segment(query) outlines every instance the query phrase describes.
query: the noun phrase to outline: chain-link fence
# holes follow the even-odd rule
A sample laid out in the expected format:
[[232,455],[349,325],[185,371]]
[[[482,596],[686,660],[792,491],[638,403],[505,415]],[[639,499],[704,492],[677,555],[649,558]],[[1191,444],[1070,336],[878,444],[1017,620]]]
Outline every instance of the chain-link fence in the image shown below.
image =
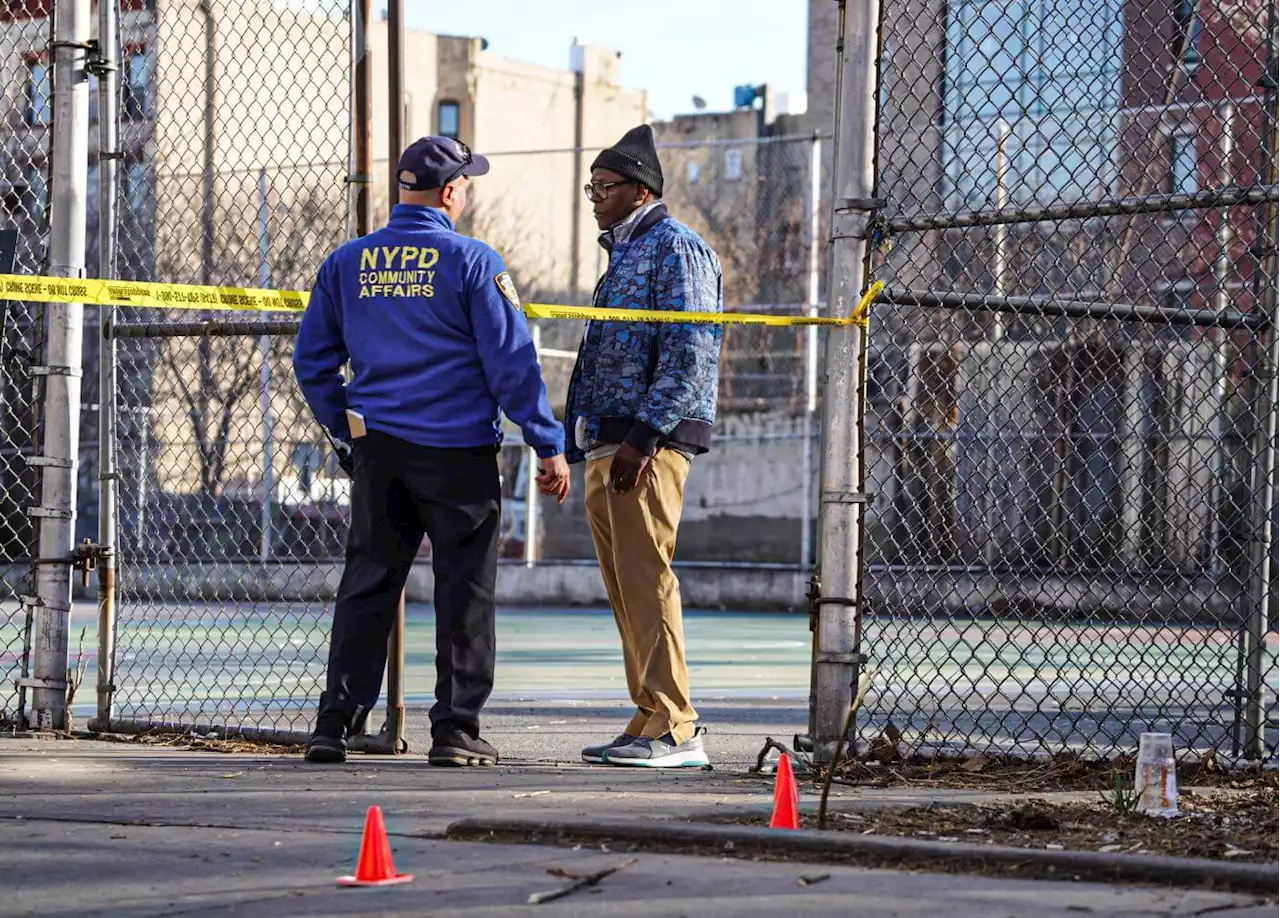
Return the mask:
[[[39,473],[28,461],[38,452],[40,379],[31,369],[40,362],[42,309],[32,304],[0,300],[0,727],[18,721],[25,690],[16,683],[29,675],[31,608],[28,599],[34,592],[31,563],[36,554],[34,529],[27,511],[41,503]],[[48,226],[49,128],[52,118],[52,63],[48,45],[51,35],[49,20],[42,16],[16,15],[0,19],[0,85],[3,89],[4,136],[0,143],[0,272],[38,273],[44,266]]]
[[[323,669],[332,591],[339,565],[346,486],[335,479],[325,442],[288,375],[292,336],[217,336],[175,332],[174,324],[227,315],[149,310],[119,317],[117,434],[119,577],[114,672],[114,718],[125,723],[255,723],[280,730],[304,729],[302,709],[314,698]],[[120,219],[117,272],[122,279],[307,290],[323,257],[349,237],[351,21],[348,2],[207,4],[168,2],[122,23]]]
[[1266,559],[1263,527],[1274,519],[1276,244],[1274,7],[1259,4],[1145,3],[1134,0],[960,0],[944,6],[923,0],[891,0],[884,4],[878,158],[888,242],[875,257],[875,271],[892,287],[872,326],[867,385],[865,581],[860,647],[880,673],[862,728],[867,741],[898,729],[912,746],[1031,754],[1083,747],[1104,754],[1133,748],[1142,730],[1172,731],[1179,749],[1274,750],[1276,654],[1273,559]]
[[[239,723],[282,733],[303,731],[323,673],[330,606],[339,579],[349,516],[349,484],[296,386],[291,367],[292,322],[275,323],[276,335],[259,336],[254,324],[203,335],[188,316],[149,313],[119,327],[120,420],[118,437],[120,580],[114,706],[116,723]],[[690,501],[695,519],[681,533],[685,560],[766,560],[798,566],[802,550],[800,524],[813,525],[803,503],[814,476],[796,472],[801,462],[817,466],[804,440],[817,436],[805,374],[813,342],[795,332],[748,329],[727,337],[717,459],[700,465],[707,493]],[[217,182],[235,185],[245,231],[238,237],[221,221],[219,251],[243,253],[237,274],[220,261],[215,282],[306,289],[320,260],[343,239],[341,208],[318,213],[312,203],[326,184],[307,186],[288,203],[267,171]],[[547,265],[551,250],[573,251],[569,234],[529,240],[501,228],[530,208],[573,215],[581,189],[571,183],[514,188],[503,180],[528,174],[528,158],[568,159],[564,151],[495,157],[492,175],[477,182],[476,206],[464,228],[503,250],[526,301],[590,302],[572,292],[568,269]],[[570,502],[560,507],[529,488],[529,456],[513,428],[501,457],[503,483],[502,558],[516,562],[592,559],[579,483]],[[718,231],[672,193],[668,197],[673,213],[695,225],[717,249],[734,257],[727,308],[801,313],[816,278],[811,228],[776,270],[755,266],[768,239],[763,222],[736,222]],[[749,156],[727,187],[770,187],[802,223],[813,213],[813,140],[777,142],[764,157]],[[543,323],[537,329],[552,402],[560,411],[581,332],[581,323]],[[595,284],[596,230],[583,232],[582,284]],[[186,259],[185,267],[160,279],[198,281],[200,264],[189,245],[170,249]],[[722,204],[709,169],[702,177],[709,209]],[[758,290],[771,291],[777,302],[760,305],[753,300]],[[754,535],[742,524],[758,517],[764,523]],[[690,158],[705,150],[688,146],[679,155]],[[424,541],[419,559],[429,561],[430,545]],[[794,163],[789,173],[767,161]],[[742,487],[743,466],[755,490]]]

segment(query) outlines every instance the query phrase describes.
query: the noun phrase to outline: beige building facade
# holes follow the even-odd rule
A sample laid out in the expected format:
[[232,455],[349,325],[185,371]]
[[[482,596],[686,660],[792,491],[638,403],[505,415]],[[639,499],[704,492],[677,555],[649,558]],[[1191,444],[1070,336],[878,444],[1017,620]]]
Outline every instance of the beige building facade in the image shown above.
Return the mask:
[[[492,160],[492,172],[475,182],[472,210],[462,228],[496,247],[503,254],[525,298],[576,302],[590,296],[597,266],[595,225],[582,192],[595,151],[616,141],[628,129],[647,120],[646,92],[622,85],[620,54],[603,47],[576,45],[567,50],[567,66],[560,70],[513,60],[490,51],[482,38],[443,36],[409,29],[406,33],[405,131],[409,139],[433,133],[455,136]],[[369,35],[374,75],[374,114],[375,200],[380,201],[379,215],[385,214],[391,154],[388,148],[388,90],[384,66],[387,50],[386,22],[373,23]]]

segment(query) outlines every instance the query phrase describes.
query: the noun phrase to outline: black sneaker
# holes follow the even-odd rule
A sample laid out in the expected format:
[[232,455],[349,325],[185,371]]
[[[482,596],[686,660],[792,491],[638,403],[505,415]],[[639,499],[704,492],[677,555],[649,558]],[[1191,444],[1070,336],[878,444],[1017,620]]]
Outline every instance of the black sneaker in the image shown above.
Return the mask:
[[433,744],[428,753],[428,760],[431,765],[459,767],[468,766],[493,766],[498,760],[498,752],[491,744],[451,723],[443,722],[432,727]]
[[336,764],[346,762],[346,745],[344,737],[346,732],[345,716],[339,711],[327,711],[319,715],[316,728],[306,746],[304,757],[306,761],[314,763]]

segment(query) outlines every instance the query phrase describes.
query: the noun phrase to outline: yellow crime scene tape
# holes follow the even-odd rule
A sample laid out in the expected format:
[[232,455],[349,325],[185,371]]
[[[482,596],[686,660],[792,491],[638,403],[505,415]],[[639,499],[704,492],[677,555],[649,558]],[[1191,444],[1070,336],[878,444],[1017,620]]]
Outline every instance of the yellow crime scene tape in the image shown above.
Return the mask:
[[[310,295],[306,292],[262,289],[91,279],[78,279],[0,274],[0,300],[65,303],[81,303],[89,305],[149,308],[280,312],[297,313],[305,309]],[[584,319],[602,321],[632,321],[686,324],[727,324],[783,327],[867,325],[871,304],[884,288],[883,281],[877,281],[867,290],[847,317],[790,316],[743,313],[721,313],[616,309],[538,304],[523,304],[523,311],[529,319]]]

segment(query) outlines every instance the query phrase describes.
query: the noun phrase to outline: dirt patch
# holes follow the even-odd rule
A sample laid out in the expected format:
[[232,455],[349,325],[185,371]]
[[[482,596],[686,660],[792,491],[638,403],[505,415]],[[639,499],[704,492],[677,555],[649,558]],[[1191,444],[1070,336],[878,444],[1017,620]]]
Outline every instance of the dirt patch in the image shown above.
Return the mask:
[[92,736],[95,740],[153,747],[161,747],[185,750],[195,750],[234,754],[281,755],[300,755],[304,747],[300,745],[284,745],[230,738],[226,739],[198,735],[193,733],[146,733],[134,735],[106,734]]
[[[1002,805],[940,804],[920,807],[830,813],[828,828],[834,831],[948,842],[959,842],[1054,850],[1071,850],[1232,860],[1242,862],[1275,863],[1278,857],[1277,826],[1280,815],[1275,785],[1252,791],[1215,790],[1182,792],[1179,799],[1179,816],[1169,819],[1122,813],[1100,800],[1096,803],[1052,803],[1035,799]],[[760,825],[760,817],[732,816],[722,821],[740,824]],[[801,813],[802,828],[818,828],[816,813]]]
[[[835,782],[847,786],[951,788],[1016,793],[1087,791],[1113,786],[1117,774],[1131,784],[1134,771],[1134,759],[1122,756],[1109,760],[1087,760],[1072,756],[1062,756],[1047,760],[989,758],[981,755],[962,759],[940,759],[929,761],[846,761],[837,768]],[[1211,753],[1196,760],[1180,762],[1177,768],[1178,784],[1183,787],[1219,787],[1240,790],[1263,790],[1276,787],[1276,772],[1257,765],[1227,768]]]

